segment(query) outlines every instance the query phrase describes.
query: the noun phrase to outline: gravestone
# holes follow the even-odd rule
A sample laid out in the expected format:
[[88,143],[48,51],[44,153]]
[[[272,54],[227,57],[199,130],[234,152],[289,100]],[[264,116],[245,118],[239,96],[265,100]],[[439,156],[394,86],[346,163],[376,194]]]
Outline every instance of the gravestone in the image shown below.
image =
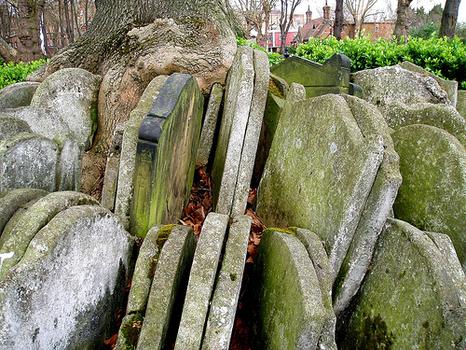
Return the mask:
[[118,182],[115,203],[115,214],[120,217],[125,229],[129,229],[130,215],[130,206],[132,201],[134,189],[133,184],[133,180],[135,172],[136,156],[136,152],[138,140],[138,133],[143,119],[150,110],[152,106],[168,76],[156,76],[149,84],[142,95],[137,106],[130,114],[130,118],[125,124],[122,142],[119,168],[118,175]]
[[449,80],[441,78],[430,72],[408,61],[404,61],[399,65],[403,68],[412,72],[431,77],[436,80],[439,85],[447,94],[452,106],[456,108],[457,102],[458,82],[454,80]]
[[220,84],[216,83],[212,87],[207,107],[204,118],[200,139],[196,162],[196,166],[207,166],[212,150],[216,130],[223,99],[224,92],[223,88]]
[[189,198],[194,177],[195,164],[201,126],[203,106],[203,98],[196,81],[191,75],[175,73],[167,79],[150,111],[144,119],[139,130],[139,137],[136,154],[136,165],[134,175],[134,191],[130,214],[130,232],[135,235],[142,236],[146,234],[148,228],[156,224],[166,224],[178,221]]
[[457,107],[456,105],[457,110],[463,117],[466,121],[466,90],[460,90],[458,91],[457,100]]
[[4,263],[0,269],[0,279],[5,276],[9,269],[20,262],[29,246],[31,241],[40,230],[54,217],[63,210],[72,206],[86,205],[90,204],[97,205],[97,201],[93,198],[82,193],[74,192],[55,192],[47,195],[39,200],[23,213],[14,227],[11,227],[11,231],[4,231],[0,239],[0,254],[9,253],[14,253],[14,255]]
[[29,133],[20,133],[6,140],[0,141],[0,192],[17,188],[36,188],[51,191],[55,190],[55,182],[58,158],[58,148],[54,142],[44,137]]
[[256,318],[257,322],[256,347],[262,349],[316,349],[321,335],[327,313],[323,304],[319,281],[308,253],[301,242],[295,237],[289,233],[284,233],[274,229],[268,229],[263,233],[257,259],[255,263],[255,278],[257,285],[256,296],[254,302],[258,309]]
[[17,134],[23,132],[31,132],[31,129],[28,124],[24,121],[20,120],[10,117],[2,117],[0,113],[0,141],[5,140],[16,135]]
[[[364,282],[355,310],[350,319],[346,336],[340,345],[342,349],[367,348],[418,349],[463,349],[466,344],[465,332],[466,314],[466,281],[465,276],[451,246],[446,250],[436,244],[437,239],[432,240],[429,235],[402,221],[389,219],[378,242],[371,269]],[[444,240],[441,234],[431,234],[439,237]]]
[[20,349],[87,348],[96,346],[109,336],[108,329],[114,318],[114,313],[121,302],[122,293],[127,281],[130,256],[133,243],[130,237],[113,214],[103,208],[88,206],[70,208],[60,213],[35,235],[20,263],[13,268],[7,275],[0,279],[0,349]]
[[[10,219],[20,207],[31,201],[45,196],[47,192],[43,190],[33,189],[15,189],[17,190],[8,191],[5,195],[0,198],[0,237],[6,225]],[[0,249],[2,245],[0,240]]]
[[144,319],[143,325],[137,346],[137,349],[159,349],[166,348],[172,339],[168,339],[169,333],[175,331],[170,329],[170,326],[178,320],[180,311],[182,305],[194,252],[196,248],[196,242],[194,234],[190,228],[183,226],[174,226],[162,248],[153,279]]
[[101,77],[94,75],[87,71],[79,68],[66,68],[57,71],[46,78],[37,89],[31,101],[31,108],[38,108],[53,111],[53,115],[57,115],[61,117],[70,130],[74,138],[82,148],[87,150],[91,147],[94,133],[97,128],[97,101]]
[[250,113],[254,86],[254,50],[248,47],[239,47],[232,65],[228,73],[225,95],[223,114],[220,128],[212,171],[214,203],[217,212],[226,215],[230,215],[236,187],[243,143]]
[[175,348],[179,350],[200,349],[205,325],[207,320],[209,305],[213,292],[215,279],[216,277],[228,224],[229,216],[212,212],[208,214],[203,226],[194,256],[189,278],[183,309],[176,339]]
[[69,139],[65,141],[60,153],[60,156],[57,168],[56,190],[61,191],[79,191],[80,187],[81,171],[81,160],[82,152],[77,142],[73,140]]
[[0,90],[0,110],[8,108],[14,108],[26,106],[30,105],[33,96],[36,90],[40,84],[36,82],[21,82],[9,85]]
[[212,298],[208,315],[205,334],[202,343],[202,349],[228,349],[234,324],[237,307],[242,283],[250,231],[251,225],[251,219],[247,216],[239,216],[234,218],[228,232],[228,237],[220,269],[216,279],[215,289]]
[[298,56],[293,56],[286,59],[281,63],[272,68],[272,73],[284,79],[288,84],[295,83],[301,84],[305,87],[307,97],[313,97],[328,94],[350,93],[353,91],[350,87],[350,80],[351,60],[346,56],[342,54],[335,54],[323,64],[317,63]]
[[457,111],[452,105],[439,104],[421,103],[410,105],[404,105],[396,102],[390,105],[390,109],[385,113],[385,118],[389,126],[395,130],[401,127],[414,124],[424,124],[437,127],[446,131],[458,139],[463,146],[466,146],[466,121]]
[[383,156],[382,138],[367,136],[362,134],[347,103],[343,97],[336,95],[325,95],[293,104],[282,112],[258,191],[257,212],[267,226],[294,226],[308,229],[318,234],[324,242],[335,276],[338,272],[349,247]]
[[463,268],[466,268],[466,227],[464,218],[466,217],[466,155],[465,148],[452,136],[445,131],[432,126],[424,125],[411,125],[399,129],[392,134],[396,150],[400,157],[400,169],[403,179],[394,207],[395,217],[407,221],[422,230],[440,232],[450,236]]
[[352,241],[334,286],[334,309],[337,316],[347,307],[359,288],[370,264],[377,239],[392,209],[393,204],[402,181],[399,169],[399,157],[395,150],[392,139],[390,135],[391,131],[381,114],[376,107],[365,101],[356,97],[346,95],[344,96],[360,129],[365,136],[381,135],[384,143],[384,152],[382,162],[366,203]]
[[118,177],[120,163],[120,159],[123,136],[125,124],[118,124],[114,132],[110,149],[110,153],[107,160],[104,177],[104,182],[102,190],[101,205],[112,211],[115,209],[116,191],[117,191]]

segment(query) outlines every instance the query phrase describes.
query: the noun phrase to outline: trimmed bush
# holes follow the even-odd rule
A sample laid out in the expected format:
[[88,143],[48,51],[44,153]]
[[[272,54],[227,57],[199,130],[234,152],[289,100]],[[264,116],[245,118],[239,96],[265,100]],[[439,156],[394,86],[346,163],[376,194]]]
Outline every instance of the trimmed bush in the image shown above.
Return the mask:
[[8,85],[19,82],[24,81],[27,76],[38,69],[44,64],[46,63],[46,60],[42,59],[41,60],[33,61],[29,63],[4,63],[0,64],[0,89]]

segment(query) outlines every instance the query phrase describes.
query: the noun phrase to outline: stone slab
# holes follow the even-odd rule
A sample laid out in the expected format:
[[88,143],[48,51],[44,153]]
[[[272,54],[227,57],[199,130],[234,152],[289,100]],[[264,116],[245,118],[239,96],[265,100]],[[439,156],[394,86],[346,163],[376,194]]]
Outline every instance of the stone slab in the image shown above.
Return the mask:
[[225,251],[217,278],[208,316],[205,333],[202,343],[202,349],[229,349],[230,341],[234,324],[237,307],[242,283],[250,231],[251,227],[251,218],[247,216],[236,216],[229,228]]
[[350,246],[334,286],[334,311],[338,316],[349,304],[351,300],[357,292],[369,267],[377,239],[390,213],[402,180],[399,168],[399,157],[395,150],[390,129],[381,114],[376,107],[365,101],[356,97],[346,95],[344,96],[360,129],[365,136],[372,136],[379,135],[383,138],[384,148],[383,159],[375,180],[365,204],[362,215]]
[[319,281],[308,253],[302,243],[292,234],[273,229],[268,229],[263,233],[255,266],[255,278],[257,282],[257,296],[254,305],[258,306],[256,348],[267,349],[316,349],[323,327],[327,313],[323,304]]
[[115,204],[117,187],[118,183],[118,179],[120,160],[121,150],[124,130],[126,123],[122,123],[118,124],[114,132],[110,149],[110,153],[107,160],[104,177],[104,182],[102,192],[101,201],[101,205],[114,212]]
[[441,78],[430,72],[408,61],[405,61],[400,64],[401,67],[405,69],[422,75],[431,77],[436,80],[439,85],[447,94],[452,106],[456,108],[457,102],[458,82],[454,80],[449,80]]
[[243,148],[244,139],[251,109],[254,86],[254,58],[253,49],[246,47],[239,47],[234,60],[227,77],[224,106],[222,118],[214,161],[212,170],[214,205],[216,212],[230,216],[234,198],[240,164],[241,155]]
[[82,152],[77,142],[73,140],[69,139],[65,141],[60,153],[60,156],[57,168],[57,172],[56,187],[57,191],[79,191],[81,180],[81,166]]
[[456,105],[457,110],[463,117],[466,121],[466,90],[460,90],[458,91],[457,100],[457,107]]
[[160,349],[167,348],[169,344],[168,333],[174,331],[169,329],[171,324],[176,322],[179,315],[186,287],[190,269],[196,245],[195,236],[190,228],[182,226],[175,226],[169,236],[162,249],[153,280],[142,329],[136,349]]
[[[0,198],[0,237],[6,225],[10,219],[20,207],[31,201],[43,197],[48,193],[46,191],[37,189],[18,189],[7,192],[4,196]],[[0,249],[2,245],[0,240]]]
[[254,50],[253,57],[255,78],[252,98],[252,102],[241,152],[240,162],[238,172],[236,185],[230,213],[230,216],[242,215],[245,213],[249,191],[251,187],[251,182],[262,124],[267,96],[270,72],[268,62],[268,57],[266,53],[258,50]]
[[220,214],[212,212],[208,214],[203,226],[195,253],[192,265],[181,318],[176,339],[175,349],[179,350],[200,349],[205,325],[207,320],[209,305],[213,292],[215,279],[219,264],[229,219],[227,215]]
[[125,228],[129,230],[130,214],[130,206],[132,201],[134,188],[133,187],[133,180],[135,171],[137,142],[138,142],[138,134],[142,121],[151,108],[155,99],[157,98],[159,91],[165,83],[167,76],[160,75],[153,79],[146,88],[140,99],[138,104],[135,109],[131,112],[128,122],[126,122],[122,141],[117,190],[115,202],[115,212],[120,218]]
[[[454,264],[448,263],[450,259],[457,259],[451,247],[446,251],[442,251],[428,235],[405,222],[389,219],[378,243],[371,270],[365,280],[360,294],[360,298],[351,317],[346,337],[342,343],[342,349],[363,347],[372,348],[414,349],[419,348],[433,349],[462,348],[466,345],[465,335],[466,309],[465,297],[466,293],[466,279],[458,261]],[[451,256],[447,258],[443,255],[447,252]]]
[[0,90],[0,110],[7,108],[15,108],[19,107],[28,106],[31,102],[33,96],[36,90],[40,84],[36,82],[20,82],[7,86]]
[[458,139],[462,145],[466,147],[466,121],[457,111],[453,106],[444,104],[417,103],[410,106],[394,102],[396,103],[391,104],[385,115],[385,119],[390,127],[396,130],[404,126],[415,124],[424,124],[433,126],[445,130]]
[[307,250],[317,276],[319,282],[322,298],[323,305],[325,309],[326,313],[322,331],[319,339],[317,348],[330,350],[331,349],[337,350],[335,338],[336,318],[333,307],[332,300],[332,290],[333,280],[332,269],[327,255],[322,242],[316,234],[308,230],[297,228],[292,228],[292,230]]
[[24,121],[11,117],[4,116],[4,118],[0,113],[0,141],[5,140],[16,135],[17,134],[23,132],[31,132],[31,129],[28,124]]
[[17,188],[36,188],[51,191],[55,191],[56,172],[58,157],[58,148],[54,142],[44,137],[28,133],[19,133],[13,137],[0,142],[0,191],[4,191]]
[[449,235],[454,245],[460,261],[464,268],[466,268],[466,227],[465,223],[466,211],[466,151],[458,140],[443,130],[428,125],[411,125],[399,129],[392,134],[396,150],[400,157],[400,169],[403,179],[394,207],[395,217],[408,222],[423,230],[439,232]]
[[203,109],[203,97],[196,81],[192,75],[175,73],[168,78],[162,88],[149,113],[144,119],[139,130],[139,137],[137,147],[136,164],[133,183],[134,191],[130,214],[130,231],[133,235],[144,236],[148,228],[157,224],[167,224],[178,222],[189,199],[193,183],[197,150],[201,128]]
[[267,226],[294,226],[308,229],[318,234],[323,241],[331,263],[334,275],[336,277],[350,244],[383,157],[383,143],[380,137],[364,137],[360,130],[348,105],[342,96],[334,95],[324,95],[294,104],[281,114],[264,173],[258,191],[257,212]]
[[76,192],[55,192],[47,195],[39,200],[26,211],[21,217],[11,231],[4,231],[0,239],[0,254],[14,254],[8,260],[4,262],[0,269],[0,281],[11,268],[20,262],[29,246],[36,233],[40,230],[54,217],[63,210],[72,206],[86,205],[90,204],[97,205],[98,203],[95,199],[87,195]]
[[211,155],[215,135],[217,128],[217,123],[219,115],[220,114],[222,105],[224,92],[223,88],[220,84],[216,83],[212,87],[207,107],[204,118],[200,139],[196,162],[196,166],[207,166]]
[[72,207],[60,213],[35,235],[23,259],[0,283],[0,349],[46,349],[71,348],[80,349],[94,347],[109,337],[108,328],[114,317],[114,313],[121,302],[122,292],[126,284],[130,258],[133,242],[114,215],[102,208],[91,206]]
[[36,108],[54,111],[53,115],[59,115],[68,127],[73,137],[78,143],[80,147],[87,150],[91,147],[94,134],[97,128],[97,102],[101,79],[101,77],[79,68],[66,68],[57,71],[46,78],[37,89],[31,101],[31,108]]

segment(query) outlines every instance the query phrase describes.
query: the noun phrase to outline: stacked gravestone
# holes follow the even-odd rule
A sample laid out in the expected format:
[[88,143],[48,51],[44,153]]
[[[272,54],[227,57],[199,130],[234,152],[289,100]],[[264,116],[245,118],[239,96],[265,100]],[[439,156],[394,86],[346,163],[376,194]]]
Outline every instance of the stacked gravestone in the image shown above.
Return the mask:
[[48,194],[41,190],[21,189],[6,193],[0,200],[0,210],[3,214],[0,241],[0,349],[25,348],[86,348],[94,346],[106,338],[116,309],[121,304],[123,293],[131,268],[130,261],[133,248],[133,241],[114,215],[107,210],[98,206],[95,200],[85,195],[73,192],[59,192]]
[[218,213],[234,216],[243,214],[246,208],[247,198],[254,167],[254,163],[267,95],[269,80],[269,72],[267,56],[263,52],[246,47],[239,47],[231,69],[228,74],[223,114],[213,166],[212,175],[214,186],[215,208]]
[[457,100],[457,105],[456,107],[461,116],[466,120],[466,90],[460,90],[458,91]]
[[440,349],[463,349],[466,345],[465,329],[466,317],[466,279],[448,236],[436,233],[425,233],[405,222],[389,219],[378,243],[371,270],[366,278],[361,290],[355,310],[350,319],[346,335],[340,344],[343,349],[366,348],[382,348],[405,349],[411,348]]
[[134,191],[130,213],[130,233],[142,236],[147,232],[148,228],[156,224],[176,222],[179,218],[189,198],[194,176],[196,157],[200,131],[203,107],[203,97],[195,80],[192,76],[185,74],[173,74],[166,81],[161,90],[150,111],[144,119],[139,130],[139,136],[136,153],[136,163],[133,182]]
[[7,108],[15,108],[29,106],[35,92],[40,84],[36,82],[20,82],[8,86],[0,90],[0,110]]

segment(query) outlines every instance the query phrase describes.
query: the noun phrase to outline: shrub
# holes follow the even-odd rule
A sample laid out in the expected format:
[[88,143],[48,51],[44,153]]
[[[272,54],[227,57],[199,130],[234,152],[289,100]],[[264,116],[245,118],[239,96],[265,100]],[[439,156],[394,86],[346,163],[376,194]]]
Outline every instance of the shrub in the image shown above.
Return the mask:
[[[241,37],[237,37],[237,45],[240,46],[248,46],[261,51],[266,52],[265,48],[264,48],[259,45],[254,41],[250,41],[245,39]],[[267,52],[269,63],[271,66],[279,63],[283,61],[283,58],[281,54],[272,52]]]
[[410,37],[407,43],[401,41],[381,39],[373,42],[367,38],[349,39],[338,41],[331,37],[326,39],[311,38],[309,42],[301,44],[297,47],[296,54],[311,60],[322,63],[336,53],[343,53],[351,59],[353,71],[393,65],[406,61],[412,62],[441,77],[457,81],[464,89],[466,78],[466,46],[460,38],[456,37],[452,39],[431,37],[427,39],[415,37]]
[[38,69],[47,61],[43,59],[41,60],[33,61],[29,63],[4,63],[0,63],[0,89],[8,85],[18,82],[24,81],[27,76]]

